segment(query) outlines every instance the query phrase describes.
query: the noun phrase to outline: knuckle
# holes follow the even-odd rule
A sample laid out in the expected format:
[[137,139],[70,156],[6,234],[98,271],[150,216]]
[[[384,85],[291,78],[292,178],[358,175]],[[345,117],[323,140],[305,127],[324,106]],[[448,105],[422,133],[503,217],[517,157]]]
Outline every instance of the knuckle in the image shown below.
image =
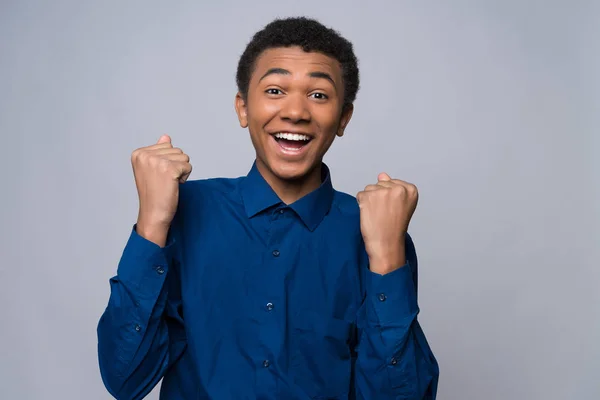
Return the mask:
[[131,160],[134,162],[140,159],[140,157],[143,153],[143,152],[140,148],[136,149],[131,153]]
[[160,160],[160,158],[152,155],[148,153],[145,153],[144,155],[139,158],[146,164],[151,165],[153,166],[158,164]]
[[140,151],[137,158],[138,162],[142,164],[147,164],[151,163],[152,159],[151,155],[146,151]]

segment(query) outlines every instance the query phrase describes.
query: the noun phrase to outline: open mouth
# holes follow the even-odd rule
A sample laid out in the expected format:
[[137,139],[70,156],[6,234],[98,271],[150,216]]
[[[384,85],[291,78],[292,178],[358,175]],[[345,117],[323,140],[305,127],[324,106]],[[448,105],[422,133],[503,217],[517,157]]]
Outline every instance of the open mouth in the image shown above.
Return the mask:
[[272,135],[281,148],[283,150],[287,153],[298,153],[313,139],[310,136],[302,134],[290,133],[283,132]]

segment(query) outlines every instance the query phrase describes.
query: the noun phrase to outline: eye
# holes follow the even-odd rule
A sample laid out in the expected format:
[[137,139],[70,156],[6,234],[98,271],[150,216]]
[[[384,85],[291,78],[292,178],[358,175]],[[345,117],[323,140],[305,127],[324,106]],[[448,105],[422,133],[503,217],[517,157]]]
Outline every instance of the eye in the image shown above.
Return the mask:
[[314,92],[316,93],[312,93],[310,96],[318,100],[324,100],[328,99],[328,96],[326,94],[319,92]]
[[265,93],[272,95],[280,95],[284,93],[279,89],[274,88],[270,88],[266,90]]

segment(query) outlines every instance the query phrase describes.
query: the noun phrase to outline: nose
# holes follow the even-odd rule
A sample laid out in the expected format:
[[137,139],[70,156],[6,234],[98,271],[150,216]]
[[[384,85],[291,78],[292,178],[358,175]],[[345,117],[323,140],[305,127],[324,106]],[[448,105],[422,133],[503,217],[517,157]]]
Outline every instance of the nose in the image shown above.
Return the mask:
[[310,121],[311,117],[310,112],[307,106],[308,99],[304,96],[299,94],[297,95],[288,95],[285,100],[282,106],[280,113],[281,118],[289,121],[294,123],[305,122]]

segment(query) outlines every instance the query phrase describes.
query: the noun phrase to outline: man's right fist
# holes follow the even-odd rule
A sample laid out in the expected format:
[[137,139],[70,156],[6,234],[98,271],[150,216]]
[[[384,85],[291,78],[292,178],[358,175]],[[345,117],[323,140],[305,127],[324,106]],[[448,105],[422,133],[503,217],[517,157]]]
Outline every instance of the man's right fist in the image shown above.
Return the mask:
[[139,199],[139,211],[137,223],[137,233],[160,246],[164,246],[169,228],[177,209],[179,194],[179,184],[186,181],[192,170],[188,155],[178,148],[174,148],[168,135],[162,135],[156,144],[135,150],[131,158]]

